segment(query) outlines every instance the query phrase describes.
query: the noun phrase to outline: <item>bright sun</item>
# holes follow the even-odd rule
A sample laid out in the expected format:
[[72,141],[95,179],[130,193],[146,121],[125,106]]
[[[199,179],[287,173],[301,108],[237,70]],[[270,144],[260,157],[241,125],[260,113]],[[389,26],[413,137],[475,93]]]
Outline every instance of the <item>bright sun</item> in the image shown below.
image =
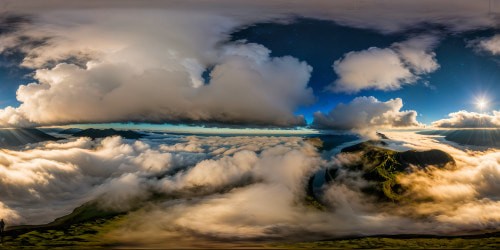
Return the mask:
[[486,108],[487,104],[487,101],[484,99],[479,99],[476,104],[479,109],[482,110],[485,108]]

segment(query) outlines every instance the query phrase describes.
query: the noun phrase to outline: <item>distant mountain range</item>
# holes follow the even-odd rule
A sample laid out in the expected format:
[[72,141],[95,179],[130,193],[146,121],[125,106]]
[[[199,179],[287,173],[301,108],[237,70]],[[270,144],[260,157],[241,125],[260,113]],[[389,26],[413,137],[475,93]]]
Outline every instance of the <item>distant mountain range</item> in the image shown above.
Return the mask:
[[67,134],[72,135],[76,133],[80,132],[84,129],[74,128],[69,128],[67,129],[62,130],[56,132],[58,133],[61,134]]
[[74,130],[76,132],[72,133],[69,133],[73,131],[67,130],[65,130],[67,134],[71,134],[76,137],[89,137],[93,139],[98,138],[102,138],[112,136],[120,136],[124,138],[131,139],[139,139],[143,137],[144,135],[140,133],[134,131],[128,130],[124,131],[120,130],[108,129],[97,129],[89,128],[91,129],[87,129],[78,131]]
[[93,139],[98,138],[102,138],[112,136],[120,136],[129,139],[139,139],[143,137],[143,134],[129,130],[125,131],[110,129],[87,129],[83,130],[74,128],[63,130],[57,132],[52,130],[48,133],[54,134],[55,136],[50,135],[41,130],[33,128],[20,128],[16,129],[0,129],[0,148],[11,148],[23,146],[27,144],[36,143],[47,141],[54,141],[62,139],[55,137],[58,134],[64,135],[65,134],[71,135],[75,137],[89,137]]
[[21,129],[0,129],[0,148],[8,148],[21,146],[32,143],[36,143],[45,141],[58,140],[59,138],[52,136],[41,131],[37,129],[27,128]]
[[478,146],[488,147],[493,148],[500,148],[500,129],[462,129],[458,130],[442,130],[422,131],[417,133],[427,135],[440,135],[444,136],[445,140],[463,145]]

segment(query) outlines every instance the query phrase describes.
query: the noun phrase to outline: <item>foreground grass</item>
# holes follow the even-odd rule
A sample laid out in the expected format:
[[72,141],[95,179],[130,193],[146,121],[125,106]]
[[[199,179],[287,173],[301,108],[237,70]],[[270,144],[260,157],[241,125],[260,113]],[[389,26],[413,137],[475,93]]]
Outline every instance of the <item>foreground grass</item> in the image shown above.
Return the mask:
[[470,238],[415,238],[403,239],[379,237],[368,237],[364,238],[349,239],[329,241],[307,242],[301,243],[279,244],[274,245],[272,247],[288,249],[308,249],[312,248],[325,249],[500,249],[500,237]]
[[4,237],[4,242],[0,245],[0,249],[62,249],[75,248],[79,249],[84,248],[92,249],[107,248],[112,247],[112,243],[106,241],[104,235],[108,232],[118,227],[119,223],[122,219],[119,215],[112,219],[97,219],[93,221],[89,221],[72,225],[66,228],[48,229],[37,229],[16,235],[8,235]]
[[[482,236],[445,238],[433,237],[398,238],[398,236],[384,237],[371,237],[325,241],[306,242],[294,243],[265,243],[248,247],[255,249],[259,248],[270,249],[309,249],[313,248],[322,249],[500,249],[500,238],[497,234],[493,236],[486,235]],[[120,248],[119,244],[106,241],[104,235],[108,232],[116,228],[120,225],[121,218],[116,218],[111,220],[98,220],[75,225],[65,230],[36,230],[16,236],[7,236],[0,248],[8,250],[13,249],[99,249]],[[229,247],[240,248],[237,243],[226,245]],[[188,248],[191,246],[177,246],[181,248]],[[206,247],[211,247],[209,243]],[[201,246],[197,244],[197,249]]]

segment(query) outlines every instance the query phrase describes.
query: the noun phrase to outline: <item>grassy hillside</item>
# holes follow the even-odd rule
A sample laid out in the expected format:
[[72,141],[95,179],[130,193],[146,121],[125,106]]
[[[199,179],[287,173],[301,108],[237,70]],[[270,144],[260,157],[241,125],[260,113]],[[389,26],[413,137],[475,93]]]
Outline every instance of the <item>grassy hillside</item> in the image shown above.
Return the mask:
[[19,231],[15,234],[8,233],[4,238],[4,241],[0,248],[1,249],[66,249],[70,248],[87,249],[109,248],[114,244],[107,242],[105,236],[103,235],[113,229],[118,227],[119,223],[122,218],[119,216],[116,217],[104,219],[96,219],[78,223],[64,227],[40,228],[33,228]]
[[27,225],[7,227],[6,235],[11,236],[16,236],[30,231],[37,230],[56,230],[60,229],[64,230],[76,224],[83,223],[90,221],[94,221],[98,219],[109,219],[114,217],[120,215],[120,213],[111,211],[104,210],[99,208],[95,202],[89,202],[73,210],[73,212],[65,216],[58,218],[52,222],[47,224],[39,225]]
[[[340,239],[324,241],[302,242],[285,243],[281,242],[261,242],[257,245],[252,245],[252,249],[262,248],[263,249],[309,249],[313,248],[322,249],[500,249],[500,235],[497,233],[471,236],[465,236],[449,237],[409,235],[401,236],[382,236]],[[99,219],[75,224],[66,229],[35,230],[21,234],[15,237],[7,236],[0,249],[12,250],[17,249],[98,249],[121,248],[126,247],[107,239],[105,234],[117,228],[126,221],[126,216],[118,216],[110,219]],[[179,248],[190,248],[190,246],[179,246]],[[239,243],[234,243],[235,247]]]
[[74,246],[89,247],[103,246],[108,244],[102,241],[101,234],[115,227],[116,222],[124,216],[120,213],[102,210],[93,202],[89,202],[77,208],[70,214],[59,218],[50,223],[41,225],[27,225],[8,227],[4,239],[3,247],[7,249],[30,248],[38,249]]
[[447,237],[429,236],[392,236],[370,237],[347,239],[342,239],[327,241],[306,242],[283,244],[273,244],[272,246],[276,248],[289,249],[310,249],[314,248],[319,249],[500,249],[500,237],[498,233],[496,234],[488,234],[472,236]]

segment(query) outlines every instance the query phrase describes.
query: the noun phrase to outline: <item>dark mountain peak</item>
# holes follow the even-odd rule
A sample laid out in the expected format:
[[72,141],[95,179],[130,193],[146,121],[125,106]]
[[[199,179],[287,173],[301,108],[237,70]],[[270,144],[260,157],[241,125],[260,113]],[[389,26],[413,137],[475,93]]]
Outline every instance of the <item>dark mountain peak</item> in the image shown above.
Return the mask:
[[378,132],[376,132],[376,135],[381,139],[389,139],[385,134]]
[[70,128],[57,132],[60,134],[68,134],[72,135],[74,134],[82,131],[82,129],[76,128]]
[[442,167],[449,163],[454,163],[454,160],[452,156],[445,152],[437,149],[432,149],[424,151],[411,150],[400,152],[382,147],[387,145],[387,143],[382,141],[370,140],[351,146],[342,149],[341,152],[346,153],[364,152],[362,157],[368,162],[377,162],[373,157],[382,157],[390,154],[402,168],[406,168],[412,165],[423,167],[430,165]]
[[426,167],[427,165],[431,165],[439,167],[443,167],[447,164],[455,162],[452,156],[445,152],[437,149],[430,149],[432,150],[421,151],[411,150],[403,152],[398,152],[395,157],[400,163],[406,167],[410,165],[413,165],[422,167]]

